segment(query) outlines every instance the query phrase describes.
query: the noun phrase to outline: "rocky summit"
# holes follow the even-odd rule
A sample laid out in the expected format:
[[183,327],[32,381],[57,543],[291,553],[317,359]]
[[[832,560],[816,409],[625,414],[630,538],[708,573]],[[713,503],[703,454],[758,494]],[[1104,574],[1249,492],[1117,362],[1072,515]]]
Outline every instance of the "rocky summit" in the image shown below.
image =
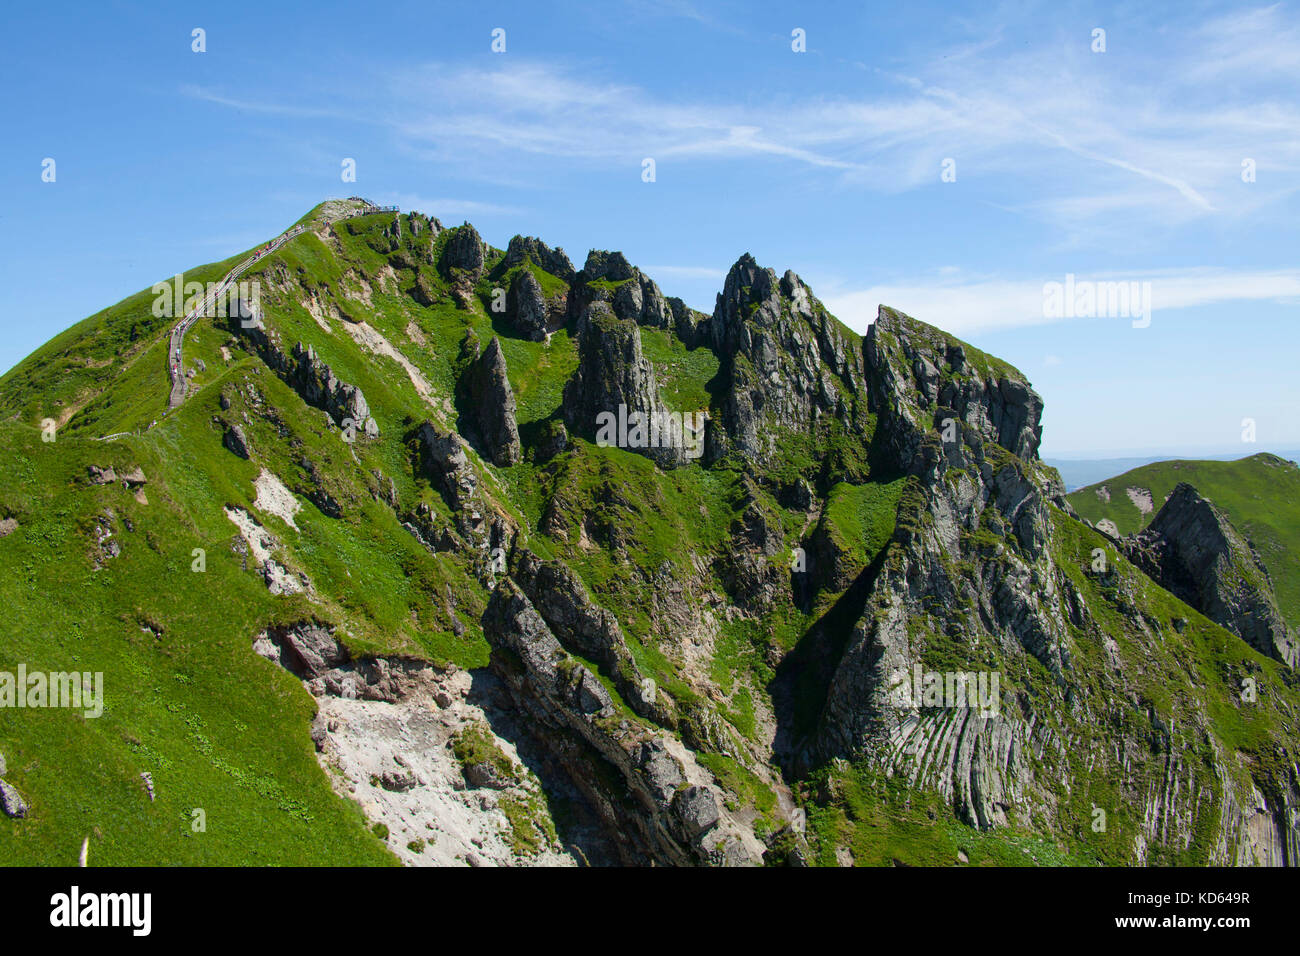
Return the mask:
[[[1129,533],[1079,516],[1056,471],[1039,460],[1044,402],[1019,370],[887,304],[863,335],[839,322],[798,275],[739,256],[708,313],[688,307],[616,251],[591,250],[580,269],[540,238],[515,236],[500,250],[473,228],[348,200],[325,203],[300,220],[303,229],[244,269],[259,305],[182,324],[144,291],[74,326],[0,378],[3,671],[102,673],[104,711],[0,708],[0,849],[17,862],[50,863],[83,843],[100,864],[712,865],[1289,865],[1300,859],[1300,688],[1291,592],[1234,519],[1190,484],[1179,484],[1147,525]],[[219,283],[243,257],[194,269],[194,280]],[[182,366],[174,409],[168,363]]]

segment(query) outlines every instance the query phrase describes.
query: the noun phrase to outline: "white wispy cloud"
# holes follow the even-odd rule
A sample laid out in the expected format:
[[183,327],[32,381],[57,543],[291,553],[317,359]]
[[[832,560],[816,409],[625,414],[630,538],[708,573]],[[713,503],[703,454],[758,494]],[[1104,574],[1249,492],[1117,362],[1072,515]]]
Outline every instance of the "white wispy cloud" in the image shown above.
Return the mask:
[[[233,109],[307,119],[325,116],[386,125],[415,154],[486,178],[524,175],[520,156],[560,158],[568,168],[628,166],[651,156],[661,163],[724,162],[785,163],[833,178],[830,183],[889,193],[936,185],[943,159],[956,159],[959,180],[1003,184],[1003,206],[1077,234],[1185,224],[1204,216],[1252,216],[1287,194],[1289,178],[1265,173],[1300,170],[1300,108],[1292,86],[1275,79],[1300,75],[1300,28],[1293,12],[1281,4],[1233,12],[1194,26],[1169,25],[1156,56],[1123,62],[1089,51],[1086,35],[1047,37],[1025,49],[1008,49],[996,27],[903,73],[875,71],[885,90],[862,96],[762,94],[743,97],[656,93],[632,83],[602,79],[602,69],[589,63],[518,59],[490,66],[439,63],[389,70],[376,82],[322,92],[329,104],[267,103],[209,88],[185,87],[188,96]],[[1261,174],[1243,195],[1239,164],[1244,157],[1256,158]],[[657,9],[671,16],[698,17],[692,4],[681,2]],[[1117,23],[1111,39],[1131,49],[1140,30],[1125,35]],[[1258,84],[1273,79],[1266,96]]]
[[[835,289],[820,297],[833,314],[852,328],[863,333],[875,319],[880,305],[888,306],[960,336],[1066,321],[1096,321],[1087,319],[1050,318],[1045,315],[1043,286],[1048,282],[1065,282],[1064,274],[1020,279],[972,278],[965,281],[941,274],[858,289]],[[1153,321],[1159,322],[1165,313],[1193,307],[1228,302],[1269,301],[1300,304],[1300,270],[1234,271],[1198,268],[1140,273],[1079,274],[1075,281],[1112,282],[1150,282]]]
[[183,84],[179,91],[186,97],[244,112],[308,119],[343,118],[359,121],[365,121],[364,114],[350,114],[335,105],[321,107],[301,104],[275,102],[262,99],[244,98],[226,95],[215,89],[195,84]]
[[1279,77],[1300,78],[1300,29],[1293,20],[1288,20],[1286,4],[1275,3],[1267,6],[1241,10],[1212,19],[1201,26],[1196,33],[1207,55],[1193,63],[1190,73],[1195,79],[1250,78],[1260,81]]

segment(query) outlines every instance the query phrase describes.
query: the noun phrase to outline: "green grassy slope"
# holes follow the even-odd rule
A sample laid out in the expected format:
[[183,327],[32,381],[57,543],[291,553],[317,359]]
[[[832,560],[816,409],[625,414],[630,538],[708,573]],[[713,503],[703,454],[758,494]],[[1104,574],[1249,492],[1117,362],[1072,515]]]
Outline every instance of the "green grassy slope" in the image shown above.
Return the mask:
[[[62,424],[75,414],[82,416],[79,425],[97,436],[135,427],[161,417],[167,407],[166,333],[177,319],[152,314],[157,295],[147,288],[61,332],[0,378],[0,418],[35,423],[49,416]],[[247,250],[219,262],[202,265],[183,273],[184,282],[215,283],[254,250]],[[111,386],[116,386],[112,398],[102,393]],[[171,282],[171,277],[160,277],[160,281]]]
[[[234,530],[218,506],[227,499],[248,506],[252,486],[225,467],[211,475],[195,471],[192,444],[176,457],[171,427],[129,442],[99,443],[70,438],[44,444],[32,429],[4,425],[2,437],[7,456],[0,508],[20,526],[0,541],[0,604],[0,669],[102,671],[106,705],[102,716],[92,720],[75,711],[0,709],[0,747],[9,765],[8,777],[34,807],[26,820],[0,825],[0,859],[7,863],[72,865],[86,835],[93,864],[333,863],[343,857],[376,864],[390,859],[355,807],[333,796],[306,736],[315,705],[296,679],[250,653],[249,638],[269,622],[322,613],[299,598],[279,607],[258,578],[244,570],[228,546]],[[147,505],[119,485],[89,486],[82,482],[87,463],[145,470]],[[98,560],[87,531],[98,516],[105,518],[122,550],[118,557]],[[195,547],[207,550],[206,571],[191,571]],[[149,802],[140,776],[152,773],[158,800]],[[192,830],[196,808],[206,814],[206,833]],[[213,476],[226,487],[210,487]]]
[[[469,308],[458,307],[434,264],[446,235],[405,237],[397,250],[382,235],[391,214],[335,223],[326,236],[300,235],[243,277],[260,282],[267,322],[288,349],[296,340],[311,344],[342,380],[361,386],[381,430],[380,439],[345,445],[322,411],[310,407],[252,354],[224,318],[200,319],[186,337],[186,365],[203,364],[181,409],[167,413],[166,338],[173,319],[152,317],[153,292],[143,291],[64,332],[0,380],[0,518],[17,520],[18,529],[0,539],[1,670],[103,672],[107,709],[97,720],[64,710],[0,710],[0,745],[13,783],[34,808],[25,821],[0,821],[0,862],[70,863],[87,835],[98,864],[393,863],[354,805],[333,794],[308,737],[314,703],[298,681],[252,653],[251,640],[266,625],[315,618],[333,625],[354,653],[398,653],[478,668],[489,651],[478,621],[487,595],[463,556],[425,551],[396,516],[423,501],[449,525],[447,505],[414,468],[410,435],[421,420],[454,423],[462,340],[501,336],[522,427],[556,417],[578,356],[567,328],[540,344],[516,336],[490,305],[503,253],[493,250]],[[642,488],[633,508],[607,504],[603,520],[625,532],[635,554],[674,560],[681,534],[719,541],[731,520],[727,479],[685,469],[664,484],[647,458],[582,443],[543,469],[528,462],[504,471],[478,460],[487,493],[532,535],[548,499],[562,490],[582,509],[595,488]],[[312,595],[272,596],[238,547],[239,533],[223,512],[228,505],[249,511],[280,541],[276,560],[312,581]],[[618,561],[596,554],[583,566],[599,595],[626,616],[638,654],[668,685],[676,665],[656,653],[650,621],[630,612],[638,587]],[[685,353],[679,341],[662,332],[655,357],[665,380],[694,398],[706,393],[690,374],[710,352]],[[253,508],[254,481],[263,466],[280,478],[298,499],[297,529]],[[117,483],[95,487],[85,481],[90,466],[144,469],[146,505]],[[361,345],[352,322],[364,322],[399,352],[428,387],[423,393],[401,362]],[[226,422],[243,425],[254,461],[239,459],[221,445]],[[215,281],[243,255],[187,273],[186,279]],[[322,491],[341,504],[344,517],[328,518],[307,497]],[[99,528],[109,528],[122,553],[106,558],[95,541]],[[42,442],[38,424],[47,416],[61,421],[55,442]],[[537,538],[539,553],[568,552],[566,542]],[[710,521],[685,520],[704,500],[716,511]],[[398,510],[379,500],[387,479],[397,488]],[[140,773],[152,773],[158,800],[149,803]],[[205,549],[206,571],[191,571],[194,548]],[[412,293],[421,281],[435,299],[423,306]],[[206,813],[206,832],[192,830],[193,810]],[[116,431],[136,433],[115,443],[95,440]],[[560,282],[530,265],[548,290]]]

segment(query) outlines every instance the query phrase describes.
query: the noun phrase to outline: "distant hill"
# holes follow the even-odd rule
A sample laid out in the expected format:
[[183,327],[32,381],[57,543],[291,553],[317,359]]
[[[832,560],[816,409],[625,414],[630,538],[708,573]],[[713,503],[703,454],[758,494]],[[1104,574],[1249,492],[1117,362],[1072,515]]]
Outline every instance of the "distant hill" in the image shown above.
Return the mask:
[[[1044,461],[1059,471],[1068,491],[1072,492],[1085,486],[1103,481],[1144,465],[1174,460],[1167,454],[1144,456],[1086,459],[1044,457]],[[1201,455],[1194,460],[1226,461],[1236,460],[1236,455]],[[1277,449],[1276,453],[1286,459],[1300,459],[1300,449]]]
[[1069,493],[1068,499],[1080,515],[1095,524],[1104,518],[1113,521],[1121,534],[1129,534],[1146,526],[1178,483],[1185,480],[1214,503],[1251,542],[1268,569],[1282,613],[1293,627],[1300,623],[1300,470],[1295,463],[1265,452],[1235,461],[1165,461],[1145,465]]

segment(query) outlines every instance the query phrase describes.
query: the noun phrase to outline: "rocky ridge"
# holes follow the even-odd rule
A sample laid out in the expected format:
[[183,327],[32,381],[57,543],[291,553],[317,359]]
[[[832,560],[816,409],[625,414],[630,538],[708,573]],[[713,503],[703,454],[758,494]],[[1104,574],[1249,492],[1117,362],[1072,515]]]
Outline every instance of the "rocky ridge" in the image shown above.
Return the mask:
[[1279,612],[1266,569],[1253,549],[1218,509],[1187,483],[1179,483],[1146,529],[1120,541],[1127,557],[1164,588],[1243,639],[1257,650],[1293,668],[1300,665],[1300,645]]

